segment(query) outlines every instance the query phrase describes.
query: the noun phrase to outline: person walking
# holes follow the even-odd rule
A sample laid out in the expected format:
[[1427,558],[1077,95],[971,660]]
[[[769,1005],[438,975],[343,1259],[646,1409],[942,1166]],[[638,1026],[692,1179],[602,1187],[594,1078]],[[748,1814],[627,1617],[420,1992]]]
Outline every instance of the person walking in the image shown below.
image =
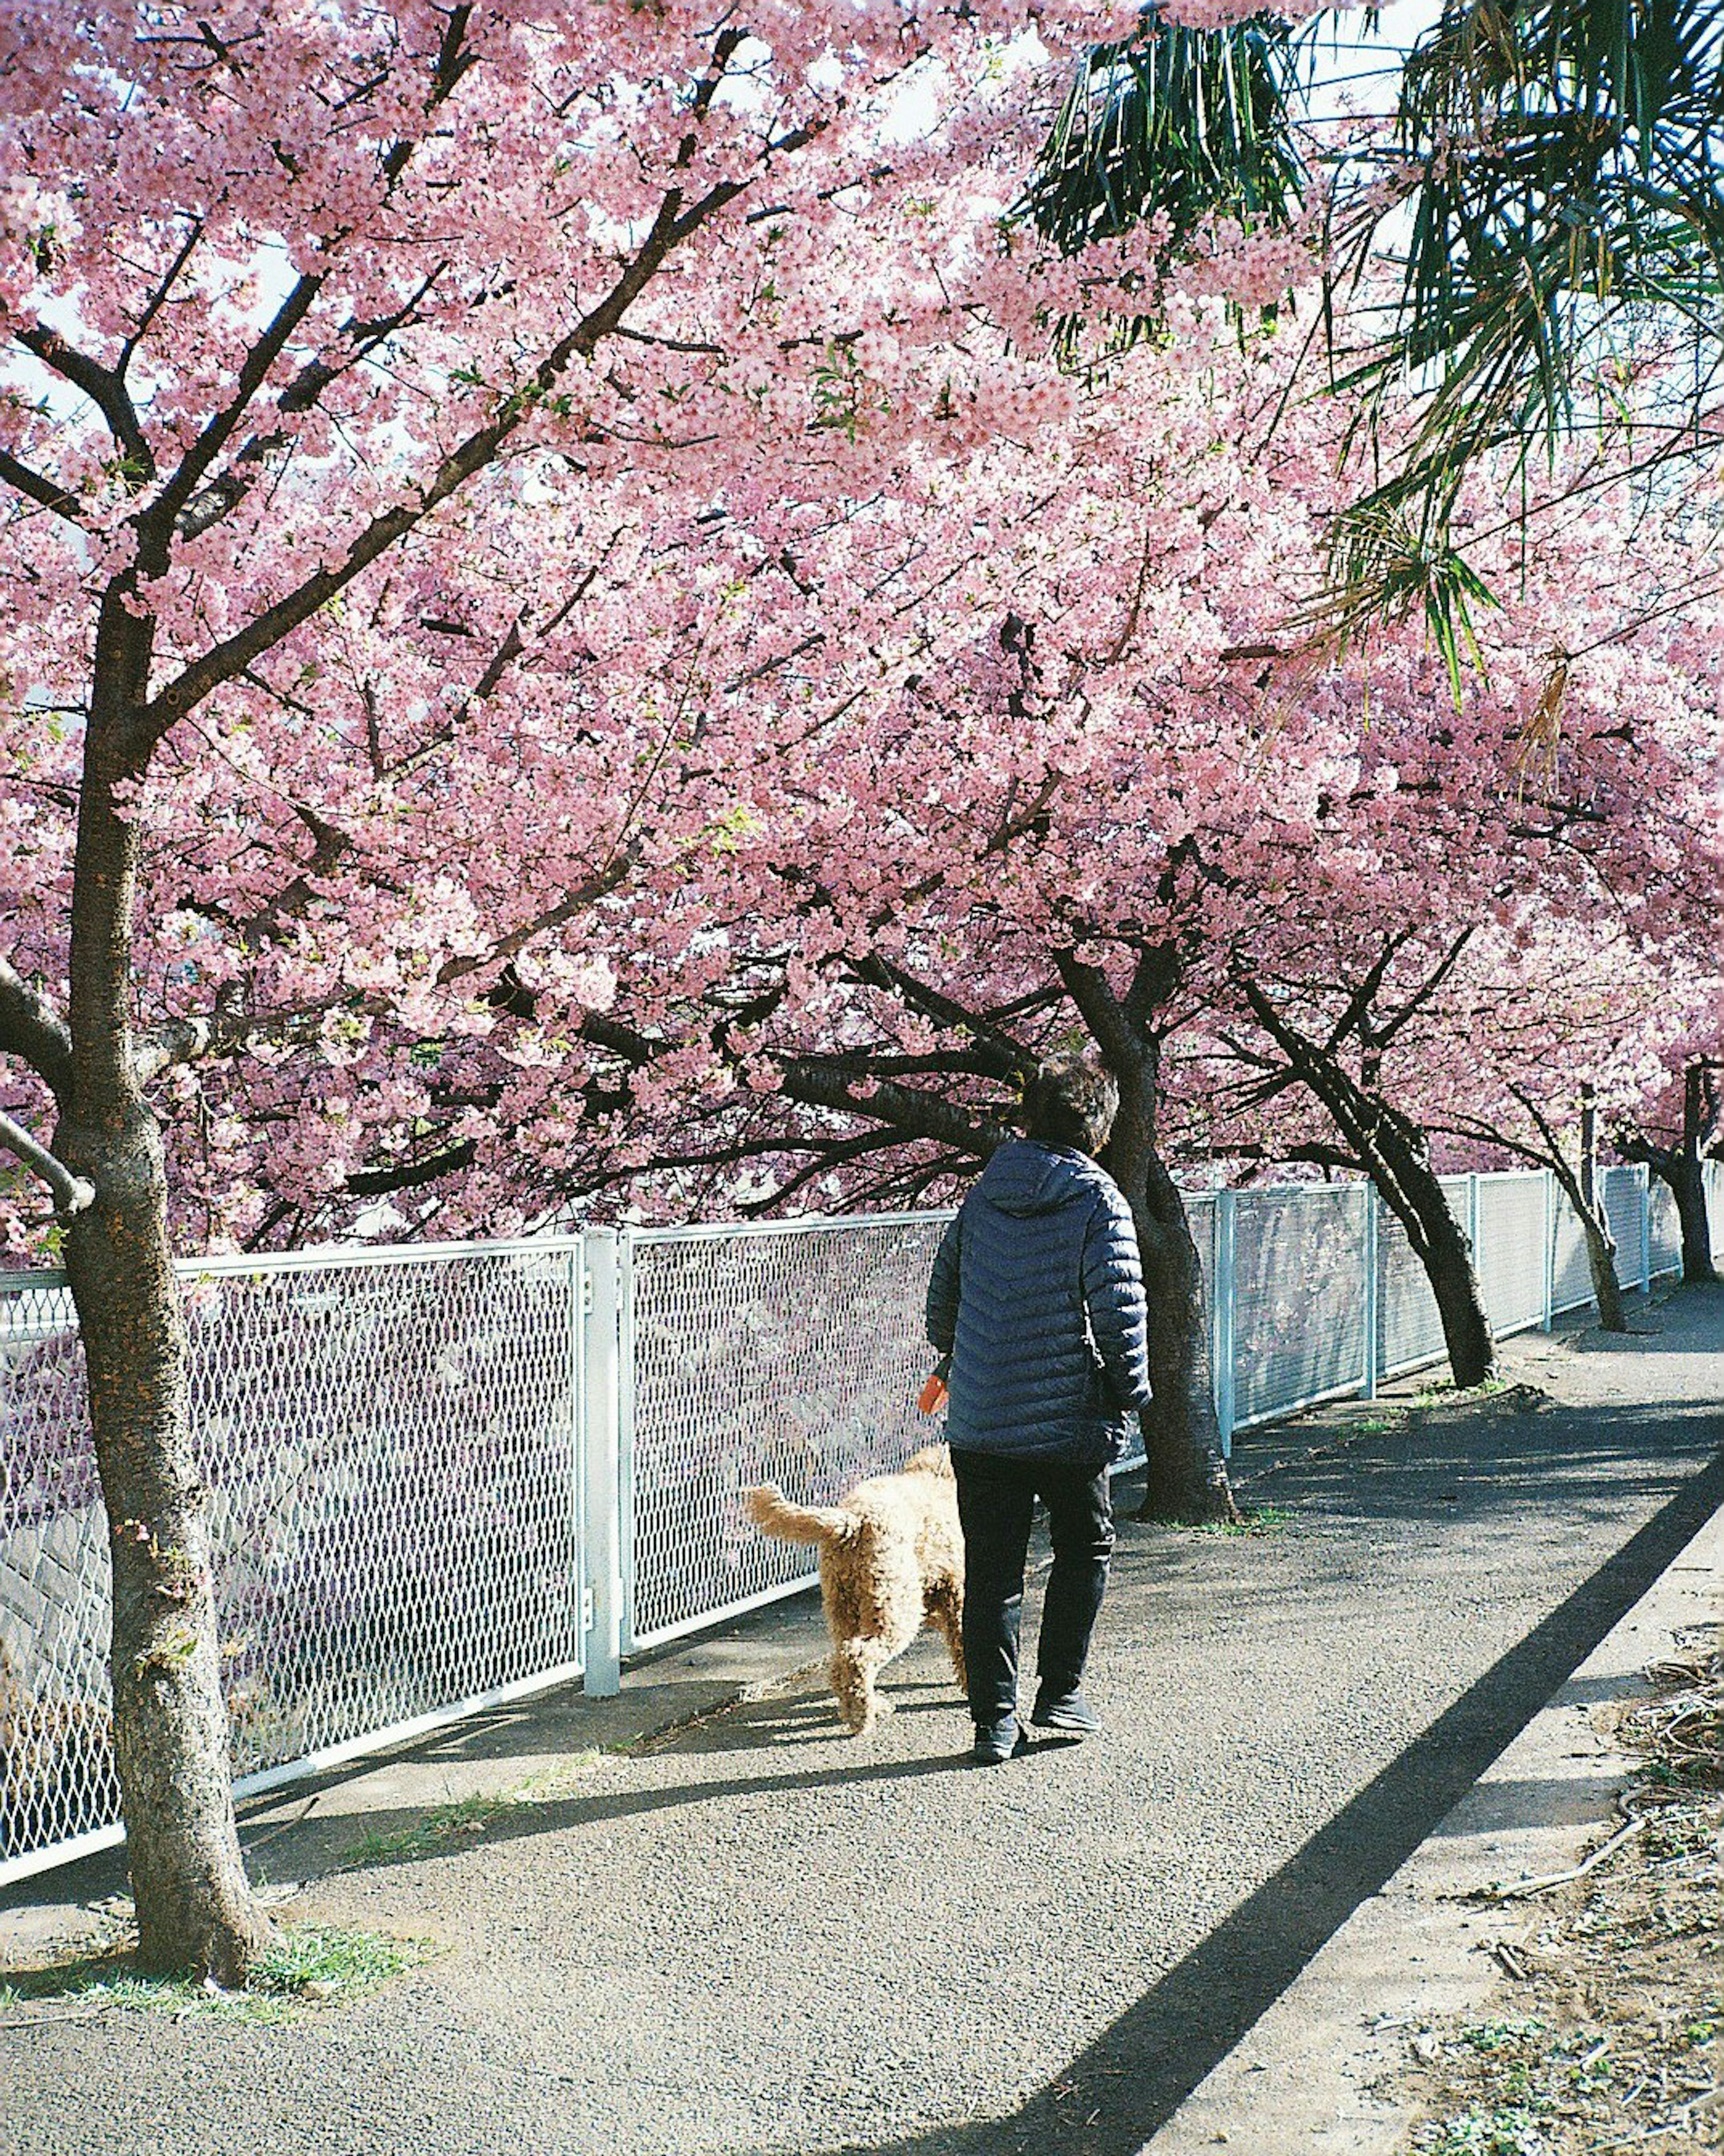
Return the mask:
[[1068,1056],[1046,1065],[1025,1093],[1024,1136],[997,1150],[937,1246],[926,1296],[926,1335],[949,1364],[947,1429],[966,1554],[962,1635],[977,1763],[996,1765],[1029,1748],[1017,1710],[1019,1632],[1029,1537],[1034,1501],[1046,1504],[1054,1551],[1042,1615],[1033,1724],[1079,1738],[1102,1726],[1080,1689],[1115,1539],[1107,1469],[1127,1450],[1128,1416],[1150,1404],[1146,1305],[1136,1231],[1124,1194],[1096,1162],[1118,1108],[1113,1079],[1088,1059]]

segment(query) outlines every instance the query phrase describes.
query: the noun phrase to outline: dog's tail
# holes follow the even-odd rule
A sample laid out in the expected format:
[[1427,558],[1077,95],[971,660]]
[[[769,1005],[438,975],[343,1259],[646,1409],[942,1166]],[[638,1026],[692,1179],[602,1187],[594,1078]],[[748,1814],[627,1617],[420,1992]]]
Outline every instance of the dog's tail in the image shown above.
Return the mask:
[[822,1544],[849,1543],[862,1531],[864,1523],[855,1514],[836,1507],[806,1507],[788,1502],[776,1486],[771,1484],[742,1492],[742,1507],[748,1516],[765,1533],[794,1543]]

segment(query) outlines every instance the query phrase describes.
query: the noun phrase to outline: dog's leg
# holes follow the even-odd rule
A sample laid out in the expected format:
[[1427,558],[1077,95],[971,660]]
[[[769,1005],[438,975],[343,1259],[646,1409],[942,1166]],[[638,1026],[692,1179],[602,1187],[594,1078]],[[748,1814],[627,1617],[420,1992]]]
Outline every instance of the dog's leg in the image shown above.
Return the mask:
[[853,1735],[862,1736],[870,1732],[880,1713],[891,1712],[890,1703],[878,1699],[874,1684],[877,1671],[891,1657],[889,1645],[878,1638],[854,1637],[840,1643],[831,1661],[831,1677],[842,1717]]
[[938,1590],[929,1599],[928,1617],[946,1641],[959,1691],[967,1691],[962,1626],[962,1589],[950,1585]]

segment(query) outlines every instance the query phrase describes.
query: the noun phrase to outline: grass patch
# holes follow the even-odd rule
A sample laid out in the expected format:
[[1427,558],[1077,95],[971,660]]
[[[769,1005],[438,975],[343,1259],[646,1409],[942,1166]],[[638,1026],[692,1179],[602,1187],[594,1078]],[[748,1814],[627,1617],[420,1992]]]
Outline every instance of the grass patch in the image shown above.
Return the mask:
[[231,1991],[195,1979],[146,1976],[135,1969],[131,1943],[0,1978],[0,2026],[33,2005],[51,2004],[79,2010],[64,2018],[90,2018],[110,2010],[153,2013],[174,2018],[267,2025],[290,2019],[305,2005],[348,2004],[395,1975],[424,1961],[434,1949],[427,1940],[394,1938],[355,1929],[308,1926],[285,1928],[259,1961],[248,1989]]
[[570,1756],[552,1773],[531,1779],[508,1791],[473,1794],[430,1810],[409,1825],[389,1831],[367,1830],[342,1856],[341,1869],[367,1868],[413,1861],[445,1852],[483,1835],[497,1824],[567,1794],[569,1784],[602,1756],[600,1747]]
[[280,1999],[303,1999],[326,2004],[346,2004],[427,1959],[435,1948],[426,1940],[399,1938],[351,1928],[305,1926],[284,1928],[260,1961],[253,1983],[259,1992]]
[[1234,1522],[1219,1520],[1198,1522],[1197,1532],[1235,1537],[1270,1535],[1292,1523],[1296,1516],[1290,1508],[1272,1505],[1246,1510],[1242,1520]]

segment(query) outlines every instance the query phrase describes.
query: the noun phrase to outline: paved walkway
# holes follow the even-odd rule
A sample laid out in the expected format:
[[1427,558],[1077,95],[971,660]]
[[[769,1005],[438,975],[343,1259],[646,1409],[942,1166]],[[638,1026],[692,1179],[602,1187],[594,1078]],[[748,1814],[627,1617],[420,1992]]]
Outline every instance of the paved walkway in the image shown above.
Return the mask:
[[[806,1676],[635,1751],[590,1758],[552,1795],[433,1856],[321,1879],[303,1899],[317,1917],[438,1937],[448,1950],[359,2007],[263,2029],[110,2015],[97,2021],[0,2030],[0,2151],[69,2156],[267,2148],[275,2156],[804,2156],[1135,2155],[1356,1906],[1388,1876],[1724,1499],[1724,1291],[1702,1290],[1636,1314],[1657,1336],[1615,1342],[1583,1332],[1510,1343],[1511,1373],[1552,1396],[1544,1405],[1516,1391],[1471,1409],[1336,1409],[1241,1444],[1246,1500],[1282,1509],[1285,1523],[1249,1538],[1126,1526],[1093,1677],[1112,1733],[980,1774],[961,1763],[968,1727],[931,1646],[897,1667],[897,1712],[865,1744],[836,1738],[827,1703]],[[300,1876],[362,1825],[388,1832],[449,1790],[521,1781],[643,1707],[598,1709],[568,1697],[435,1743],[384,1774],[330,1789],[303,1828],[280,1833],[304,1797],[254,1821],[258,1861]],[[794,1661],[818,1639],[801,1605],[652,1675],[698,1703],[726,1652]]]

